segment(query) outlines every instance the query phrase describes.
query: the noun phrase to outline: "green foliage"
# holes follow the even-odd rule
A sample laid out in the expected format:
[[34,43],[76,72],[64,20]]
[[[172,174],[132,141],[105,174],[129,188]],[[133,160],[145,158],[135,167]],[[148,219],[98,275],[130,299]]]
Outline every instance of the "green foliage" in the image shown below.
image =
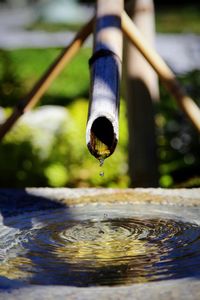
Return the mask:
[[166,7],[164,6],[157,10],[155,15],[156,17],[156,29],[158,32],[169,33],[194,33],[199,34],[200,32],[199,20],[200,16],[200,12],[199,5],[182,5],[180,6],[175,7],[177,6]]
[[[61,51],[60,49],[19,49],[21,50],[7,51],[0,50],[0,105],[4,107],[12,106],[25,96],[30,90],[40,77],[48,68]],[[74,98],[82,96],[88,96],[89,77],[88,60],[92,50],[84,47],[79,53],[68,65],[54,82],[42,99],[42,104],[50,104],[65,105],[73,100]],[[76,87],[78,82],[78,88]]]
[[[155,13],[156,21],[156,31],[164,33],[194,33],[199,34],[200,32],[199,20],[200,16],[200,8],[199,4],[191,4],[183,5],[185,4],[169,6],[163,5],[163,7],[161,2],[160,5],[156,6],[156,15]],[[66,30],[72,31],[76,31],[80,29],[81,24],[60,23],[50,23],[40,20],[31,24],[26,28],[29,30],[43,30],[49,32],[54,32]],[[97,1],[91,0],[81,0],[80,2],[93,4]]]
[[68,31],[77,31],[81,28],[82,24],[77,23],[70,24],[72,23],[51,23],[40,20],[39,20],[27,26],[26,29],[30,31],[36,30],[40,30],[48,32]]
[[15,104],[15,99],[20,97],[21,95],[22,84],[21,84],[20,80],[15,71],[14,65],[10,56],[10,54],[8,51],[0,50],[0,105],[5,106],[10,106]]
[[[185,186],[195,186],[199,184],[200,172],[200,158],[199,154],[200,144],[200,139],[199,134],[193,127],[186,117],[177,106],[174,99],[170,97],[166,90],[161,87],[161,101],[157,108],[156,120],[157,128],[157,137],[159,161],[160,181],[160,185],[164,187]],[[200,105],[200,92],[198,88],[200,85],[200,71],[195,71],[179,78],[182,83],[186,88],[193,99],[195,99],[199,107]],[[190,179],[195,178],[195,181]]]
[[[46,147],[40,142],[44,140],[44,134],[28,125],[25,125],[19,122],[11,132],[7,135],[0,148],[0,157],[1,161],[0,168],[0,172],[4,175],[0,177],[0,186],[12,187],[35,186],[50,186],[54,187],[67,186],[73,187],[82,186],[109,186],[124,187],[128,185],[127,168],[125,146],[127,142],[127,131],[124,121],[120,131],[122,138],[114,155],[106,161],[104,169],[105,175],[103,178],[99,176],[100,171],[99,162],[90,155],[85,143],[85,132],[88,104],[86,100],[82,99],[78,99],[68,107],[69,117],[59,128],[48,145],[48,151],[46,151]],[[122,101],[121,112],[121,119],[125,120],[125,108]]]
[[32,134],[28,128],[24,126],[16,126],[6,137],[2,143],[0,149],[0,175],[0,186],[5,187],[13,187],[36,186],[45,186],[47,183],[43,175],[44,174],[45,162],[40,159],[39,153],[39,149],[31,144]]

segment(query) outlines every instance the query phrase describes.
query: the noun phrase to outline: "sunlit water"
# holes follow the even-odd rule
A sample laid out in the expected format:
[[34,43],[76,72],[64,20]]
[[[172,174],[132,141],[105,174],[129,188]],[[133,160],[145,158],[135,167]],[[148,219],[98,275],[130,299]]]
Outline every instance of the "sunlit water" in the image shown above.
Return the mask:
[[81,286],[116,285],[127,284],[200,275],[200,228],[198,224],[164,218],[143,216],[125,217],[126,216],[112,218],[108,211],[99,217],[91,213],[88,219],[78,214],[74,217],[70,217],[70,213],[63,209],[43,212],[27,213],[19,216],[7,218],[6,223],[0,226],[0,276],[4,276],[10,279],[18,279],[31,284],[51,284]]

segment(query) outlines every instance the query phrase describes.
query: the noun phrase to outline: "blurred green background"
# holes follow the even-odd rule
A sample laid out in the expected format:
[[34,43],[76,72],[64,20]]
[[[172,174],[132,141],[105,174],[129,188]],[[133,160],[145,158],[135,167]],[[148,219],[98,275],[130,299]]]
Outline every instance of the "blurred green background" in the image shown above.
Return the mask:
[[[85,136],[89,91],[89,77],[88,60],[91,55],[91,49],[85,46],[55,81],[34,111],[32,116],[20,121],[16,125],[4,139],[0,146],[0,186],[7,187],[42,186],[60,187],[64,186],[71,187],[89,187],[93,186],[116,187],[128,187],[130,182],[128,174],[128,154],[127,150],[128,138],[126,115],[126,106],[122,95],[120,111],[120,139],[116,151],[110,158],[106,160],[103,169],[105,173],[104,177],[98,176],[101,170],[98,161],[90,155],[85,143]],[[160,86],[161,100],[155,107],[155,116],[157,140],[157,151],[159,162],[159,184],[163,187],[189,187],[200,186],[200,142],[199,135],[177,107],[175,102],[162,86]],[[0,50],[0,120],[11,113],[11,109],[18,101],[24,97],[61,50],[56,48],[48,48],[44,49],[24,49]],[[173,32],[180,33],[187,32],[200,33],[199,21],[200,17],[200,11],[195,5],[181,7],[161,7],[156,12],[156,27],[159,33]],[[189,73],[179,76],[180,81],[184,84],[189,93],[200,106],[200,71],[195,70]],[[27,30],[33,30],[37,29],[50,31],[69,30],[76,30],[81,24],[62,24],[44,22],[40,20],[29,25]],[[48,112],[45,122],[41,126],[41,116],[46,108]],[[56,105],[55,113],[52,109],[51,105]],[[35,118],[36,124],[32,122],[30,118]]]

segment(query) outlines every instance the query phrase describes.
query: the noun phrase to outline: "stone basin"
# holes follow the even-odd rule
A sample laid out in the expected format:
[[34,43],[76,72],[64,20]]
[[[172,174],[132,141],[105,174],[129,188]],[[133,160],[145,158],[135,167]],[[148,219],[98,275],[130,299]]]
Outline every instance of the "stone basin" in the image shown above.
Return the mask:
[[[177,189],[171,190],[159,189],[75,189],[27,188],[22,190],[8,189],[0,189],[0,234],[1,240],[0,259],[8,256],[8,261],[14,262],[10,270],[2,271],[5,263],[0,264],[0,299],[56,299],[101,299],[200,299],[200,267],[197,255],[194,265],[188,265],[188,269],[182,273],[179,268],[183,267],[182,259],[180,265],[176,265],[176,275],[153,280],[144,280],[145,276],[139,279],[126,282],[126,279],[115,285],[90,283],[86,280],[79,287],[76,281],[76,277],[70,277],[68,284],[48,279],[48,274],[43,274],[42,268],[36,280],[25,281],[19,270],[27,262],[20,260],[23,255],[22,248],[18,249],[16,245],[21,243],[19,231],[24,230],[26,239],[30,242],[29,231],[34,242],[35,232],[42,229],[43,224],[48,221],[48,226],[53,226],[51,218],[58,216],[65,223],[74,221],[74,227],[65,227],[63,231],[72,243],[75,238],[80,240],[78,246],[71,248],[66,257],[65,248],[59,254],[58,259],[62,266],[75,262],[81,263],[90,256],[94,254],[91,249],[93,242],[103,246],[95,250],[94,263],[97,268],[105,267],[105,262],[112,260],[115,267],[119,265],[119,260],[114,259],[116,249],[112,247],[110,253],[104,245],[109,243],[109,236],[118,239],[117,252],[123,244],[126,248],[126,254],[141,260],[146,256],[147,251],[154,251],[154,248],[150,249],[152,241],[146,248],[145,237],[145,229],[138,233],[139,238],[133,242],[129,240],[129,233],[126,226],[116,231],[114,225],[110,226],[109,221],[134,217],[136,221],[136,229],[140,228],[142,219],[148,220],[147,224],[153,220],[158,220],[155,226],[160,226],[164,233],[172,233],[177,224],[188,224],[183,226],[182,235],[191,225],[195,243],[200,243],[198,234],[200,226],[200,189]],[[177,253],[172,251],[170,255],[180,255],[183,250],[184,244],[191,244],[187,240],[190,236],[190,230],[188,237],[184,240],[176,229],[175,240]],[[84,232],[90,244],[86,250],[82,248],[83,237],[79,235],[79,224],[75,223],[79,218],[84,226]],[[11,248],[9,239],[14,231],[17,242]],[[103,222],[103,227],[98,228],[99,221]],[[195,255],[200,249],[194,249]],[[10,251],[4,252],[4,247]],[[44,242],[41,237],[40,244]],[[118,235],[124,235],[124,239]],[[154,233],[160,234],[159,230]],[[87,227],[89,221],[91,226]],[[103,256],[104,260],[99,259]]]

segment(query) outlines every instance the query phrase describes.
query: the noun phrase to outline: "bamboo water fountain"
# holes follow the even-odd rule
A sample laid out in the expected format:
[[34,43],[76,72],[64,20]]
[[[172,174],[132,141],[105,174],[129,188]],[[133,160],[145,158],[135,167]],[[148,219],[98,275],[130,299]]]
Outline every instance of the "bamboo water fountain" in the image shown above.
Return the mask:
[[[119,82],[121,70],[120,65],[122,46],[120,28],[129,40],[139,51],[156,72],[168,90],[174,97],[180,107],[197,130],[200,131],[200,109],[193,100],[187,94],[173,73],[156,51],[151,47],[142,35],[123,9],[123,5],[122,1],[113,1],[97,0],[97,11],[100,17],[98,20],[98,15],[91,19],[78,33],[73,40],[38,81],[28,95],[20,102],[16,106],[10,116],[0,127],[0,139],[2,139],[20,117],[22,115],[35,106],[54,80],[60,73],[78,51],[84,42],[93,30],[93,27],[96,22],[97,39],[95,41],[94,51],[97,51],[97,56],[101,57],[103,67],[100,75],[98,70],[92,73],[92,94],[89,112],[89,122],[90,121],[93,105],[95,110],[102,110],[103,101],[101,105],[96,104],[98,94],[96,90],[100,83],[97,75],[104,79],[105,84],[105,77],[109,85],[103,84],[104,89],[100,93],[105,93],[106,99],[106,110],[116,120],[109,120],[112,117],[103,117],[103,124],[106,118],[109,121],[102,127],[110,126],[112,122],[113,131],[110,135],[109,147],[111,155],[116,145],[118,137],[117,129],[118,119],[117,121],[119,102]],[[105,67],[109,61],[108,67],[113,67],[112,74],[115,78],[115,82],[110,82],[109,77],[110,72]],[[98,59],[94,53],[91,60],[92,70]],[[87,134],[87,142],[90,148],[93,143],[89,140],[89,124]],[[108,14],[110,9],[111,17],[105,18]],[[112,44],[112,38],[114,38],[114,44]],[[112,132],[109,128],[108,132]],[[92,154],[96,153],[94,150]],[[112,85],[110,88],[109,83]],[[113,96],[113,102],[111,99]],[[113,113],[114,105],[115,109]]]
[[[123,190],[103,189],[41,189],[12,190],[0,189],[0,299],[37,299],[51,299],[57,296],[61,299],[117,299],[177,299],[200,299],[200,253],[199,249],[200,231],[200,190],[127,189]],[[122,0],[97,0],[97,15],[83,28],[36,85],[28,96],[14,109],[13,113],[0,128],[0,138],[4,136],[22,114],[34,106],[52,82],[81,46],[95,25],[94,51],[90,61],[91,75],[91,95],[86,135],[87,147],[97,159],[104,159],[113,153],[117,144],[118,138],[119,88],[121,70],[122,48],[122,31],[152,66],[172,94],[195,127],[200,131],[200,111],[194,101],[185,94],[174,75],[157,53],[145,40],[124,11]]]

